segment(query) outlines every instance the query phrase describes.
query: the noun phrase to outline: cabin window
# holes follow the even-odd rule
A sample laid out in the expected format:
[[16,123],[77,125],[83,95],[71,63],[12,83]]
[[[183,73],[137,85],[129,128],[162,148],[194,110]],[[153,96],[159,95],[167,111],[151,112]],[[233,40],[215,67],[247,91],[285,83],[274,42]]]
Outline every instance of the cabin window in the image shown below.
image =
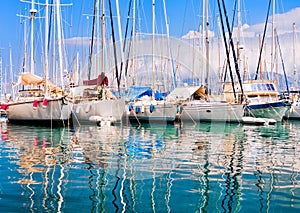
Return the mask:
[[275,91],[275,89],[273,84],[267,84],[267,87],[269,91]]

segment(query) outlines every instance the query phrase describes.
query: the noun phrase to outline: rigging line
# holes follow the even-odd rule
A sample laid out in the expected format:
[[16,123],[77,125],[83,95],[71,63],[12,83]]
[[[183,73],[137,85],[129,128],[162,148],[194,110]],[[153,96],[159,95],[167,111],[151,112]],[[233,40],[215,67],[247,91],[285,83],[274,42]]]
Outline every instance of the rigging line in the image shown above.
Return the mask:
[[[130,0],[129,3],[128,11],[127,16],[127,20],[126,24],[124,40],[123,47],[123,54],[125,53],[126,45],[126,41],[128,33],[129,24],[131,8],[132,0]],[[121,61],[120,69],[119,78],[121,79],[122,72],[123,68],[124,61],[122,59]],[[125,65],[125,76],[127,76],[127,71],[126,69],[128,68],[127,63]],[[129,47],[131,46],[129,43]],[[134,16],[133,18],[135,18]]]
[[290,96],[290,93],[288,84],[286,72],[284,64],[283,59],[281,48],[279,41],[279,38],[277,32],[276,34],[276,39],[278,44],[280,56],[282,64],[282,66],[284,74],[286,86],[287,88],[288,96]]
[[227,28],[229,32],[229,36],[230,44],[231,46],[234,59],[235,68],[239,83],[241,88],[242,96],[242,100],[243,102],[243,97],[244,93],[241,80],[241,76],[240,75],[238,63],[234,48],[233,40],[232,39],[232,31],[231,33],[230,29],[227,13],[225,5],[224,0],[222,0],[223,9],[226,20],[226,22]]
[[236,98],[236,94],[234,84],[233,78],[231,65],[229,55],[228,45],[226,39],[225,30],[223,21],[222,12],[220,4],[220,0],[217,1],[220,15],[220,18],[222,31],[224,42],[226,53],[227,62],[230,72],[231,82],[234,95],[235,100]]
[[260,51],[259,58],[256,70],[255,79],[256,81],[258,77],[259,66],[260,67],[262,53],[263,49],[265,36],[266,34],[267,26],[269,15],[271,5],[271,1],[273,0],[269,0],[269,2],[267,14],[265,24],[263,36],[262,44],[260,48]]
[[[233,32],[234,25],[235,21],[236,12],[237,8],[236,10],[237,4],[237,0],[235,0],[235,2],[233,12],[233,16],[231,26],[231,32]],[[224,83],[226,80],[227,72],[227,68],[225,71],[224,78]]]
[[[130,0],[129,3],[128,11],[127,15],[127,19],[125,31],[125,38],[124,40],[126,41],[128,33],[129,24],[130,16],[131,8],[132,0]],[[124,42],[123,47],[123,52],[125,52],[126,42]],[[133,18],[135,18],[134,16]]]
[[174,61],[172,54],[172,51],[170,41],[169,24],[168,25],[167,17],[166,4],[165,0],[163,0],[164,10],[165,23],[166,27],[167,35],[167,42],[168,48],[167,46],[170,56],[171,64],[172,68],[173,78],[173,87],[176,88],[177,86],[176,74],[175,70]]
[[116,46],[115,36],[114,32],[114,28],[112,12],[112,7],[111,0],[109,0],[110,17],[111,23],[112,36],[113,42],[114,55],[115,65],[116,77],[117,81],[118,93],[119,98],[120,96],[120,79],[118,69],[117,59]]
[[185,8],[184,12],[184,16],[182,26],[181,30],[182,29],[181,34],[182,36],[184,32],[183,32],[185,24],[186,17],[185,19],[187,12],[187,2]]

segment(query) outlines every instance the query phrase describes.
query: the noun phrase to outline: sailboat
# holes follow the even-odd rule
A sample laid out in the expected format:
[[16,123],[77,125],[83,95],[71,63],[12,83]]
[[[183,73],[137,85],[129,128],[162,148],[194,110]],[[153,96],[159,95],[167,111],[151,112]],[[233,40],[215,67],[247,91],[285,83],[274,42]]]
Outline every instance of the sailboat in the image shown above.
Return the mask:
[[296,63],[295,56],[296,56],[295,45],[295,23],[293,23],[293,59],[294,65],[293,80],[294,78],[293,86],[293,90],[289,91],[283,93],[283,96],[288,98],[289,101],[291,101],[291,107],[287,112],[285,116],[285,118],[295,120],[299,120],[300,118],[300,92],[298,88],[298,80]]
[[[64,92],[62,88],[56,86],[49,81],[48,48],[48,33],[49,28],[48,17],[48,9],[49,5],[47,0],[45,4],[45,60],[45,77],[40,77],[34,73],[34,51],[33,53],[34,45],[34,22],[37,11],[35,8],[35,2],[32,0],[31,3],[30,15],[31,27],[31,41],[30,72],[26,71],[20,73],[17,84],[13,86],[13,90],[18,89],[12,100],[10,96],[6,106],[7,116],[10,123],[21,123],[33,125],[66,125],[69,118],[68,108],[64,100]],[[57,13],[58,15],[60,13],[59,9],[60,1],[56,0],[55,2]],[[57,33],[61,33],[60,28]]]
[[[258,73],[261,61],[261,55],[263,44],[260,48],[260,54],[259,61],[256,72],[255,79],[249,80],[244,80],[242,83],[243,93],[245,97],[246,102],[244,112],[244,117],[271,119],[276,121],[274,122],[280,122],[283,118],[289,108],[286,103],[285,100],[281,100],[279,96],[279,92],[273,80],[266,80],[262,78],[262,74],[260,74],[260,78],[258,78]],[[224,85],[224,92],[227,101],[233,100],[233,95],[234,89],[239,96],[242,93],[241,88],[235,88],[230,84],[228,83]],[[269,4],[266,23],[265,28],[266,30],[268,20],[268,16],[271,3],[270,0]]]
[[[209,52],[208,29],[208,1],[206,0],[203,3],[203,8],[205,5],[205,20],[206,32],[205,44],[206,48],[206,74],[205,79],[206,80],[202,79],[202,85],[196,86],[191,86],[185,85],[182,87],[175,88],[168,96],[168,99],[175,101],[180,104],[180,112],[178,118],[180,120],[183,122],[191,122],[191,121],[195,123],[200,122],[241,122],[242,120],[244,110],[241,95],[238,100],[236,97],[233,102],[226,102],[225,98],[223,94],[210,94],[209,90],[212,85],[212,80],[210,80],[209,57]],[[239,73],[238,69],[236,73]]]
[[[130,122],[145,123],[158,122],[167,123],[171,123],[176,120],[176,116],[178,112],[178,108],[176,104],[170,102],[158,91],[156,82],[155,65],[155,57],[154,59],[155,51],[155,0],[152,0],[152,59],[152,86],[133,86],[129,87],[129,91],[127,96],[128,100],[127,107],[127,117]],[[164,10],[165,14],[166,17],[166,10]],[[167,28],[167,35],[168,33],[168,26]]]
[[[98,12],[99,0],[94,0],[94,7],[92,39],[90,48],[90,52],[88,68],[88,79],[82,81],[82,84],[74,87],[70,88],[70,92],[67,98],[69,102],[72,106],[72,117],[74,126],[79,126],[85,124],[95,124],[99,126],[108,125],[113,125],[121,122],[125,111],[125,101],[122,97],[121,99],[120,94],[115,94],[109,86],[108,78],[104,72],[105,66],[104,68],[105,38],[105,15],[104,0],[102,0],[102,14],[101,18],[102,24],[102,72],[95,79],[91,79],[93,50],[94,29],[96,23],[96,19],[99,15],[95,14]],[[116,64],[116,75],[118,87],[118,93],[120,93],[120,80],[118,71],[118,67]],[[109,0],[110,12],[112,28],[113,28],[111,2]],[[112,29],[113,33],[112,34],[114,39],[114,32]],[[116,55],[115,58],[116,61]]]

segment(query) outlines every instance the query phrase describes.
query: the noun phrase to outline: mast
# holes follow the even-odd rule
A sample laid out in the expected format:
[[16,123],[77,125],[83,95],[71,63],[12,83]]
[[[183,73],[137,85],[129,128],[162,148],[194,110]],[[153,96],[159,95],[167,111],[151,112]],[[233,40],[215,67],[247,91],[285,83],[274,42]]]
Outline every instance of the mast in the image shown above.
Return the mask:
[[238,21],[237,23],[238,27],[237,25],[238,30],[237,31],[237,50],[238,64],[240,68],[240,60],[241,62],[240,53],[240,41],[241,25],[241,13],[240,4],[240,0],[238,0],[238,18],[237,22]]
[[105,68],[104,66],[105,56],[104,50],[105,48],[105,5],[104,0],[102,0],[102,10],[101,21],[102,31],[101,36],[102,36],[101,40],[102,44],[102,58],[101,62],[102,62],[101,72],[104,72]]
[[49,9],[48,0],[46,0],[45,5],[45,45],[44,43],[45,47],[44,46],[45,50],[45,81],[46,95],[48,95],[48,90],[47,85],[48,87],[49,71],[49,67],[48,54],[48,50],[49,36],[48,38],[49,32]]
[[[166,27],[167,39],[169,55],[171,58],[171,65],[173,76],[173,88],[176,88],[177,86],[176,74],[175,72],[173,60],[172,54],[170,41],[169,24],[167,18],[166,4],[165,0],[163,0],[164,10],[165,23]],[[194,68],[193,71],[194,73]],[[194,60],[194,57],[193,58]],[[193,64],[194,66],[194,63]],[[193,80],[194,82],[194,79]]]
[[294,81],[293,84],[294,90],[297,90],[298,88],[298,79],[297,72],[296,61],[295,54],[296,56],[295,45],[295,23],[293,23],[293,71],[294,79],[293,77]]
[[[155,67],[154,58],[154,41],[155,25],[155,0],[152,0],[152,90],[156,89],[155,88],[155,69],[154,65]],[[153,94],[152,94],[153,96],[155,95]]]
[[275,61],[274,59],[274,53],[275,37],[275,31],[274,27],[275,17],[275,0],[272,0],[272,26],[271,24],[272,28],[272,35],[271,50],[271,78],[269,79],[273,80],[274,62]]
[[56,0],[56,2],[55,7],[56,5],[57,28],[58,46],[59,62],[59,66],[61,81],[62,86],[64,89],[63,72],[63,63],[62,46],[62,36],[61,23],[60,4],[60,0]]
[[31,29],[31,35],[30,33],[31,41],[31,48],[30,53],[31,57],[30,62],[30,71],[33,75],[35,71],[34,68],[34,24],[35,16],[37,12],[37,11],[34,6],[34,0],[32,0],[31,5],[30,13]]
[[2,61],[2,57],[0,54],[0,93],[1,97],[3,93],[3,70]]
[[92,35],[90,47],[89,59],[88,70],[88,80],[92,79],[91,78],[91,73],[92,63],[93,53],[94,45],[95,29],[96,16],[97,6],[97,0],[94,0],[93,15],[92,31]]
[[[133,0],[133,9],[132,14],[133,12],[132,30],[132,42],[133,40],[132,45],[132,68],[131,73],[134,73],[130,75],[132,76],[136,76],[135,73],[135,62],[134,58],[135,52],[136,33],[136,0]],[[129,80],[135,84],[135,77],[133,77],[133,79],[133,80],[131,79]],[[127,83],[126,88],[128,85]],[[129,77],[131,78],[132,78],[132,77]]]
[[206,28],[206,37],[205,35],[206,41],[206,72],[205,85],[208,89],[209,73],[209,46],[208,29],[209,24],[208,19],[208,0],[206,0],[205,3],[205,8],[206,12],[205,12]]
[[[205,29],[205,4],[206,0],[203,0],[202,5],[202,30],[201,34],[202,38],[202,54],[204,57],[205,53],[205,39],[204,35]],[[202,65],[201,80],[201,84],[204,85],[204,71],[205,67],[203,62]]]
[[10,47],[10,56],[9,54],[10,58],[9,56],[10,60],[10,82],[13,82],[13,76],[12,63],[12,47]]
[[[100,28],[101,30],[100,26],[101,22],[100,21],[101,18],[100,13],[100,0],[97,0],[97,8],[96,15],[97,19],[96,24],[96,52],[98,53],[101,49],[101,43],[99,42]],[[101,73],[103,71],[100,71],[101,61],[97,56],[96,59],[96,70]]]

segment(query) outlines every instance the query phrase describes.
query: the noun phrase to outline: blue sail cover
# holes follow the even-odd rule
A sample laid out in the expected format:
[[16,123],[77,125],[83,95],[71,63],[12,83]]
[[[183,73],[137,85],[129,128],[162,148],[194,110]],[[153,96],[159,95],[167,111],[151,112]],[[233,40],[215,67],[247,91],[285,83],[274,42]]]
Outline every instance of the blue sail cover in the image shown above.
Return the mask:
[[[144,96],[152,96],[152,91],[151,87],[143,86],[130,86],[129,89],[127,96],[127,98],[131,101],[135,100]],[[163,100],[164,98],[162,94],[160,92],[156,91],[155,95],[155,99],[158,100]]]

